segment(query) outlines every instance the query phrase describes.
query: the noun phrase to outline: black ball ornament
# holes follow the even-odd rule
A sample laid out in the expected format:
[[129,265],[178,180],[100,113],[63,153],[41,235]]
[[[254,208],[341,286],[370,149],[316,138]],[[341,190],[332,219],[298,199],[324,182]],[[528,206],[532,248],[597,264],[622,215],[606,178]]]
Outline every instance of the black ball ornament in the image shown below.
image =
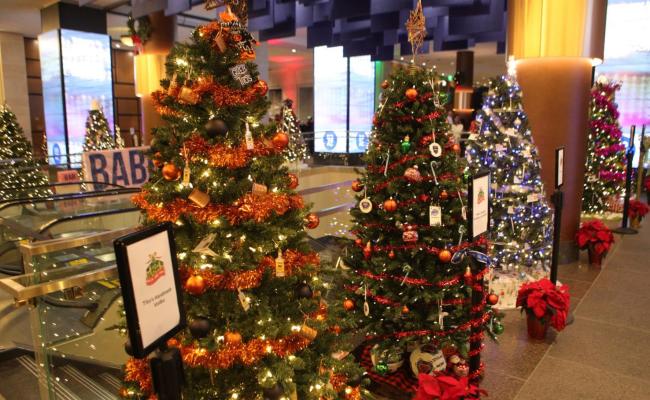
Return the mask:
[[276,385],[270,388],[265,388],[262,393],[263,395],[263,400],[278,400],[284,395],[284,391],[282,387],[278,384],[276,384]]
[[358,386],[362,383],[363,379],[363,375],[359,374],[357,374],[350,377],[347,382],[348,385],[354,387]]
[[305,299],[314,297],[313,296],[313,292],[310,286],[305,283],[301,283],[296,286],[295,291],[297,297],[300,298],[305,298]]
[[212,118],[206,123],[205,127],[206,133],[209,138],[215,138],[219,136],[225,136],[228,132],[228,127],[224,121],[220,119]]
[[206,319],[201,318],[197,318],[190,322],[189,327],[190,332],[194,338],[200,339],[208,335],[210,328],[210,322]]

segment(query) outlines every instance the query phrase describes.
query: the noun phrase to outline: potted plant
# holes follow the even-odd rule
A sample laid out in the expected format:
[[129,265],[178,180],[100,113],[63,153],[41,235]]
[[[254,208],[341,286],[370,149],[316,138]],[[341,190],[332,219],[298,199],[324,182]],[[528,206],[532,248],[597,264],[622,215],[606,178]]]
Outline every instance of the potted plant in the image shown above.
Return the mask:
[[567,285],[558,286],[554,284],[548,279],[545,278],[540,280],[526,283],[523,284],[519,290],[517,300],[517,307],[521,307],[522,312],[526,311],[527,317],[527,322],[528,334],[530,338],[541,340],[545,338],[549,325],[559,331],[563,330],[566,324],[566,318],[569,310],[570,300]]
[[602,260],[606,255],[614,241],[614,237],[611,230],[599,220],[594,220],[586,222],[581,225],[576,234],[576,239],[578,246],[581,250],[588,249],[589,261],[590,265],[597,266],[599,267],[602,263]]
[[638,200],[633,199],[629,201],[628,216],[631,220],[631,227],[637,229],[638,229],[641,221],[650,210],[647,204],[642,202]]

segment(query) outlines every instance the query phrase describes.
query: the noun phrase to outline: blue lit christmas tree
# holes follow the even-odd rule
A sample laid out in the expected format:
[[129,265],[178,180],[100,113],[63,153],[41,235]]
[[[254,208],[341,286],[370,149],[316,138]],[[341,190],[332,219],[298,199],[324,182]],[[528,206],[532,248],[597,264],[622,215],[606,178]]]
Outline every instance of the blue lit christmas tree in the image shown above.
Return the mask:
[[527,118],[522,106],[522,92],[513,76],[505,76],[492,80],[482,108],[477,114],[476,120],[480,128],[478,134],[471,136],[468,142],[466,154],[471,172],[489,168],[492,177],[493,193],[491,213],[491,239],[494,245],[492,254],[496,259],[498,265],[505,270],[514,270],[520,267],[533,267],[550,260],[552,245],[552,212],[545,200],[543,184],[540,175],[540,163]]

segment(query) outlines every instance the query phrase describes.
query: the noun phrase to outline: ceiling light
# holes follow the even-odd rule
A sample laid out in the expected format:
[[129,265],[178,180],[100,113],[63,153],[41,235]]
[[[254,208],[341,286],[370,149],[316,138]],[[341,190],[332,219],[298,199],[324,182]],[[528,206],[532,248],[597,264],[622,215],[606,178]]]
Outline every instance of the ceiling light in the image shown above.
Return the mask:
[[401,58],[400,56],[400,60],[403,61],[404,59],[403,55]]
[[292,53],[296,53],[298,51],[294,48],[292,49],[291,50]]
[[117,48],[121,48],[121,47],[120,43],[115,43],[115,47]]

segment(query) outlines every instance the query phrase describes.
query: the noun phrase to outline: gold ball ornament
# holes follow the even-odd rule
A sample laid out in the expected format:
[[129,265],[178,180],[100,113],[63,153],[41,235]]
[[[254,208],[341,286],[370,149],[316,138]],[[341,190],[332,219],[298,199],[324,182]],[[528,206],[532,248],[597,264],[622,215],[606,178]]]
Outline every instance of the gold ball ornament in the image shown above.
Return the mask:
[[162,169],[162,174],[164,178],[165,179],[169,181],[174,181],[180,178],[181,174],[181,170],[172,163],[166,163]]
[[256,93],[257,93],[261,96],[265,96],[268,92],[268,85],[265,81],[260,79],[252,86]]
[[449,250],[445,249],[444,249],[439,252],[438,257],[441,262],[446,263],[450,262],[452,258],[452,254]]
[[283,150],[288,145],[289,141],[289,136],[284,132],[281,131],[276,133],[272,140],[272,143],[275,148],[279,150]]
[[355,308],[355,304],[353,300],[349,299],[345,299],[343,303],[343,306],[345,310],[350,311],[354,309]]
[[452,149],[456,154],[460,154],[461,150],[461,146],[458,143],[454,143],[456,144],[453,144]]
[[418,95],[418,91],[414,88],[410,88],[405,91],[405,97],[410,101],[414,101],[416,100]]
[[351,187],[354,192],[359,192],[363,190],[363,185],[360,180],[355,180],[354,182],[353,180]]
[[288,174],[289,181],[288,188],[292,190],[297,188],[299,184],[299,182],[298,178],[295,174],[291,173]]
[[242,337],[240,333],[238,332],[234,332],[230,331],[225,333],[224,338],[224,339],[227,344],[238,344],[242,342]]
[[185,287],[186,291],[191,294],[197,296],[203,294],[205,291],[205,282],[203,278],[199,275],[193,275],[186,280]]
[[385,90],[386,89],[389,87],[390,87],[390,82],[388,80],[384,80],[381,84],[381,88]]
[[314,229],[319,226],[320,220],[318,216],[314,213],[310,213],[305,219],[305,226],[309,229]]
[[388,212],[393,212],[397,210],[397,202],[393,199],[391,198],[384,201],[383,206],[384,210]]

